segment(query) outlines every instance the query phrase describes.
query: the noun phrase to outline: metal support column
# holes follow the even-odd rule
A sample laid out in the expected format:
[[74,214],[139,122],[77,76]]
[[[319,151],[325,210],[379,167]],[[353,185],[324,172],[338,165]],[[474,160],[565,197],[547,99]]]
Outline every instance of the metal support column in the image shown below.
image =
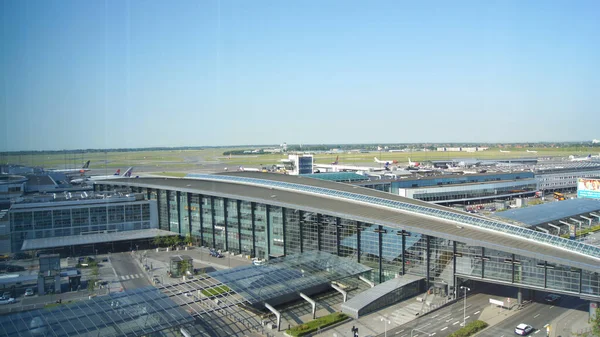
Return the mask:
[[515,260],[515,254],[512,254],[511,261],[511,283],[513,283],[514,285],[515,279],[515,272],[516,266],[514,262]]
[[228,199],[227,198],[223,198],[223,204],[224,224],[225,244],[224,249],[225,251],[229,252],[228,233],[228,208],[227,203]]
[[187,231],[191,238],[192,228],[192,212],[191,199],[192,193],[187,192],[189,193],[186,194],[187,198],[187,205],[188,221],[187,225],[188,229]]
[[322,232],[321,216],[318,212],[317,215],[317,250],[320,251],[321,251],[322,238]]
[[181,193],[180,191],[176,191],[176,196],[177,214],[177,233],[181,234],[181,218],[180,209],[181,211],[180,202]]
[[341,223],[341,219],[338,217],[336,217],[336,250],[337,256],[340,256],[341,252],[340,251],[340,229],[342,228]]
[[360,222],[358,221],[356,222],[357,226],[357,248],[356,252],[357,256],[357,262],[360,263],[361,249],[361,231]]
[[166,230],[170,231],[171,229],[171,199],[169,194],[169,190],[165,190],[164,193],[165,191],[167,202],[167,223],[164,225],[167,226]]
[[303,245],[304,239],[303,235],[304,219],[303,220],[304,212],[300,210],[298,211],[299,221],[299,227],[300,245],[300,253],[303,253]]
[[284,207],[282,207],[282,226],[283,246],[283,255],[286,256],[287,250],[286,248],[287,244],[286,232],[287,230],[287,223],[286,208]]
[[238,221],[237,225],[238,229],[238,240],[239,254],[242,254],[242,239],[241,220],[241,200],[236,200],[237,204],[237,217]]
[[481,247],[481,277],[483,280],[484,276],[485,260],[485,248],[483,247]]
[[378,277],[378,283],[382,283],[383,277],[383,241],[383,233],[387,233],[387,230],[383,229],[383,226],[379,225],[378,224],[378,228],[373,231],[377,233],[378,233],[378,254],[379,258],[378,263],[379,270]]
[[[547,261],[544,261],[544,288],[548,288],[547,287],[548,274]],[[513,259],[514,262],[514,257]],[[512,255],[514,256],[514,254]]]
[[216,243],[215,224],[215,209],[214,196],[211,196],[210,199],[211,211],[211,215],[212,235],[212,247],[215,248],[216,248]]
[[256,204],[255,202],[251,202],[251,206],[252,232],[252,257],[256,257],[256,239],[255,220],[255,212]]
[[431,237],[428,235],[426,235],[426,269],[427,267],[426,275],[427,279],[426,280],[426,289],[428,290],[430,287],[430,277],[431,279],[430,271],[431,267],[430,266],[430,260],[431,254],[430,252],[431,248],[430,241]]
[[401,233],[402,236],[401,241],[402,270],[402,275],[405,275],[406,273],[406,253],[405,255],[406,249],[406,236],[409,236],[410,234],[411,233],[404,231],[406,230],[402,230]]
[[460,256],[457,256],[457,243],[456,241],[452,241],[453,245],[453,273],[452,277],[453,283],[453,291],[456,292],[456,272],[457,258]]
[[200,230],[199,228],[200,234],[200,238],[201,246],[204,246],[204,238],[203,231],[204,233],[203,226],[203,199],[204,201],[203,195],[199,194],[198,193],[199,203],[199,213],[200,219],[199,217],[200,226]]
[[266,205],[266,240],[267,258],[270,258],[271,252],[271,226],[270,211],[271,207],[270,205]]

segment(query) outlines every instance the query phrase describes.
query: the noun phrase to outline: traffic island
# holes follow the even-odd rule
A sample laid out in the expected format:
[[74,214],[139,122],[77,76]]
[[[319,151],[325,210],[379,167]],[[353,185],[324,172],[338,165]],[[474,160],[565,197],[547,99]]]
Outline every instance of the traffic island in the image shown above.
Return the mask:
[[472,336],[478,332],[488,327],[488,323],[485,322],[480,320],[470,322],[460,329],[448,336],[451,337],[467,337]]
[[285,331],[286,335],[295,337],[304,336],[330,326],[344,321],[349,318],[346,314],[342,313],[332,313],[332,314],[318,318],[312,321],[298,325],[289,329]]

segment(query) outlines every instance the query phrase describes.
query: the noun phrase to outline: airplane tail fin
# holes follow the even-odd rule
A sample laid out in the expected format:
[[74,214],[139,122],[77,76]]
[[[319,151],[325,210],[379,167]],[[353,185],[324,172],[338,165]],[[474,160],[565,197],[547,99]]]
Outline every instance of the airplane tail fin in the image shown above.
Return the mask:
[[339,160],[339,156],[340,155],[336,156],[336,158],[334,162],[332,164],[336,165],[336,163],[337,165]]
[[380,162],[377,157],[374,157],[374,161],[377,163],[381,163]]
[[132,171],[133,171],[133,167],[129,167],[131,168],[128,168],[122,176],[125,177],[131,177]]
[[118,168],[114,175],[116,176],[120,176],[120,174],[121,170],[119,169]]
[[82,168],[85,169],[89,168],[90,162],[90,160],[88,160],[83,166]]

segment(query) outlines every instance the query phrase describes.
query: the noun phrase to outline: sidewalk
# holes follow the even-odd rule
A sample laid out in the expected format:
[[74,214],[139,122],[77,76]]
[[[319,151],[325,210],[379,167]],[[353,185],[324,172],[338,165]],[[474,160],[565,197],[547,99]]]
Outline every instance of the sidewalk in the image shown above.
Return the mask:
[[588,321],[588,313],[586,310],[589,304],[583,304],[575,309],[571,309],[564,313],[553,321],[551,323],[550,337],[566,337],[575,336],[580,333],[590,331],[591,327],[590,323]]
[[[182,280],[179,278],[172,278],[168,276],[170,260],[171,256],[184,255],[190,256],[193,260],[193,269],[207,269],[218,270],[232,268],[244,265],[250,265],[251,261],[243,256],[233,254],[226,252],[222,253],[224,257],[218,258],[210,256],[208,248],[193,246],[177,250],[171,250],[167,251],[166,248],[159,248],[158,252],[154,249],[132,252],[132,256],[136,262],[144,272],[149,281],[154,285],[154,275],[158,278],[162,284],[178,283]],[[148,266],[148,271],[144,266]]]

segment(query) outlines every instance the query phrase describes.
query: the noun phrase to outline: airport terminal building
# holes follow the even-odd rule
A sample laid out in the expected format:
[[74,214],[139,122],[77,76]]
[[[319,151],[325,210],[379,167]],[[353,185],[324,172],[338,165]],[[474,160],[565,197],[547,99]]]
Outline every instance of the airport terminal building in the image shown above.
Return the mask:
[[427,177],[421,177],[397,180],[377,180],[353,182],[353,184],[406,197],[443,205],[450,205],[460,203],[490,202],[497,199],[504,199],[533,196],[538,189],[536,180],[533,172],[514,172],[506,173],[500,172],[498,173],[490,173],[459,175],[443,175]]
[[372,268],[369,277],[374,283],[381,283],[402,275],[422,277],[428,289],[435,287],[451,295],[463,280],[475,280],[579,296],[596,302],[600,300],[600,248],[542,232],[416,200],[357,186],[296,176],[251,172],[239,172],[213,175],[198,174],[185,178],[165,178],[113,179],[97,182],[94,187],[96,191],[115,191],[141,193],[149,200],[156,200],[160,229],[185,235],[190,232],[195,241],[204,246],[265,259],[313,251],[320,251],[347,258]]

